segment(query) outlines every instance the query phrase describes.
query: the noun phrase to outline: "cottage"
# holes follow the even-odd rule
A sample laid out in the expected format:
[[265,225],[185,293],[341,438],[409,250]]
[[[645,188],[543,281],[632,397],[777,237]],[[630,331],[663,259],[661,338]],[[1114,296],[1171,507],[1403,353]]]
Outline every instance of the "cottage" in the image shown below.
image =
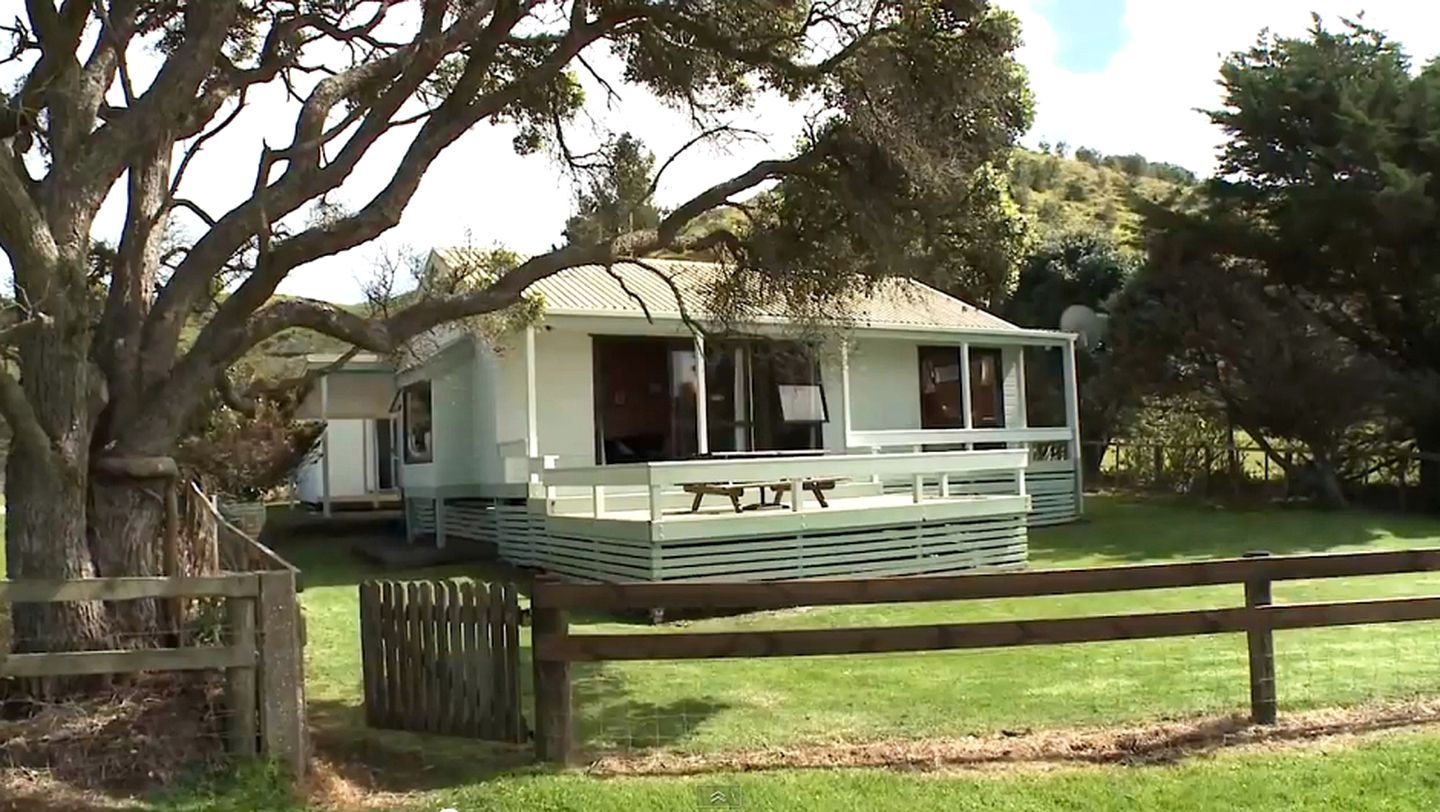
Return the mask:
[[[410,534],[441,545],[458,538],[494,543],[502,559],[576,578],[607,581],[769,579],[953,572],[970,568],[1024,566],[1027,526],[1071,521],[1081,510],[1073,334],[1023,329],[915,281],[898,279],[859,299],[829,330],[801,329],[782,313],[761,313],[739,330],[701,337],[684,322],[678,295],[695,314],[716,268],[704,263],[654,260],[568,269],[531,287],[545,302],[542,321],[494,340],[455,330],[428,337],[432,345],[397,375],[399,477]],[[464,260],[455,252],[435,251],[428,260],[440,270]]]
[[395,369],[391,360],[369,353],[360,353],[344,360],[337,354],[311,355],[306,362],[311,369],[330,370],[306,395],[295,411],[297,419],[325,421],[325,432],[291,476],[295,500],[330,515],[336,507],[391,508],[399,502],[399,457],[395,452],[399,426],[394,411],[396,400]]

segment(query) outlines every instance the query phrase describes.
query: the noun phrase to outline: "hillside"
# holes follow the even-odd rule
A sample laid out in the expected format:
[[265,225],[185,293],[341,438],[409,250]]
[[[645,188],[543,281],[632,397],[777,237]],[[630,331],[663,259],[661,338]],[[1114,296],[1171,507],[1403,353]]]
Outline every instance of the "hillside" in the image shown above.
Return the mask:
[[1077,149],[1074,157],[1066,157],[1068,151],[1063,145],[1048,152],[1017,150],[1012,162],[1012,194],[1021,208],[1035,218],[1040,239],[1078,230],[1107,229],[1119,245],[1140,248],[1140,217],[1136,212],[1137,199],[1159,202],[1181,195],[1197,182],[1192,173],[1174,165],[1150,162],[1141,156],[1106,156],[1085,148]]

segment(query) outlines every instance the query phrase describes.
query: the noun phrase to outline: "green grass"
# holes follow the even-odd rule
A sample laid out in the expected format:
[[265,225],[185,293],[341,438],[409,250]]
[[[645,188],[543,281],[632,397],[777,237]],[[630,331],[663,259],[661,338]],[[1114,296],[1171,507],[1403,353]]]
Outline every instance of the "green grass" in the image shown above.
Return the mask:
[[[392,809],[524,810],[528,812],[667,812],[721,808],[706,804],[713,791],[723,791],[737,802],[729,808],[755,812],[803,809],[896,812],[925,809],[1057,812],[1064,810],[1255,810],[1433,810],[1440,787],[1440,738],[1431,735],[1401,734],[1327,752],[1301,751],[1248,754],[1229,753],[1166,766],[1088,768],[986,775],[889,771],[876,769],[777,771],[757,774],[595,779],[582,774],[524,771],[488,776],[412,796]],[[158,812],[226,811],[297,812],[303,805],[286,794],[277,775],[263,768],[246,770],[222,779],[184,784],[163,794],[150,808]]]
[[[582,745],[596,749],[657,746],[699,752],[848,740],[922,737],[1129,721],[1244,709],[1248,694],[1243,636],[1224,635],[1201,638],[924,654],[577,665],[575,705]],[[1286,553],[1440,545],[1440,522],[1428,518],[1299,510],[1237,512],[1163,502],[1092,498],[1086,523],[1032,533],[1032,564],[1037,567],[1082,567],[1235,555],[1257,549]],[[1407,694],[1440,687],[1440,647],[1436,624],[1421,623],[1282,633],[1276,636],[1281,710],[1311,708]],[[824,608],[712,618],[654,628],[638,622],[597,619],[574,624],[574,632],[615,631],[653,633],[913,624],[1237,606],[1242,595],[1239,585],[1179,590],[968,602]],[[366,574],[341,552],[308,543],[288,551],[308,574],[304,601],[309,621],[309,696],[325,725],[358,730],[360,694],[354,582]],[[1277,602],[1440,594],[1440,574],[1277,584]]]
[[1440,786],[1440,740],[1408,735],[1325,756],[1310,754],[1224,756],[1172,767],[1097,769],[981,777],[872,770],[832,770],[686,778],[639,778],[598,780],[577,775],[508,777],[436,795],[434,803],[465,809],[667,812],[710,808],[700,801],[716,789],[732,792],[745,812],[800,809],[881,812],[927,809],[966,810],[1434,810]]
[[[1312,752],[1218,755],[1167,767],[1114,767],[990,776],[851,770],[685,778],[598,779],[574,773],[556,774],[524,766],[525,753],[473,741],[369,730],[361,717],[356,584],[367,577],[493,577],[501,573],[461,567],[405,574],[371,568],[353,559],[340,538],[299,539],[280,550],[304,570],[307,629],[307,691],[318,745],[327,758],[376,778],[382,789],[408,793],[415,809],[697,810],[700,790],[716,785],[738,786],[745,809],[919,808],[1106,809],[1434,808],[1440,736],[1398,735],[1322,757]],[[1020,729],[1099,724],[1245,709],[1247,694],[1243,639],[1224,637],[949,653],[667,663],[612,663],[576,670],[581,745],[594,749],[660,746],[676,751],[705,752],[847,740],[907,739]],[[1084,567],[1230,556],[1261,548],[1278,554],[1440,545],[1440,520],[1413,516],[1285,510],[1220,510],[1174,502],[1106,497],[1089,499],[1085,523],[1031,533],[1031,564],[1036,567]],[[1277,634],[1278,684],[1282,712],[1440,690],[1440,627],[1418,623]],[[655,632],[926,623],[1233,606],[1242,599],[1239,586],[1169,591],[953,603],[822,608],[703,619],[653,628],[635,619],[581,618],[573,630]],[[186,783],[155,800],[155,809],[295,809],[268,771],[257,769],[221,779]],[[1440,576],[1423,575],[1277,584],[1277,602],[1440,594]]]

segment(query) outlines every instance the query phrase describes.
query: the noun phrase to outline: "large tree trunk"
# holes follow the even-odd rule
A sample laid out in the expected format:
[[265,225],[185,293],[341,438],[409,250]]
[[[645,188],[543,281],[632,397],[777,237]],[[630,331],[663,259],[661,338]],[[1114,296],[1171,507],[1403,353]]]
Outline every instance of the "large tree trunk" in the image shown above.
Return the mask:
[[[85,476],[84,468],[70,467],[63,471],[50,460],[34,460],[25,448],[13,448],[7,462],[5,527],[7,575],[11,578],[80,578],[96,576],[87,542]],[[16,651],[98,648],[110,637],[102,603],[94,603],[17,604],[12,608]]]
[[[97,573],[102,576],[152,576],[164,574],[162,537],[164,532],[163,489],[173,486],[170,480],[141,480],[115,477],[107,474],[92,474],[89,484],[89,530]],[[158,601],[142,600],[113,604],[111,615],[115,630],[122,636],[122,642],[143,645],[161,631]]]
[[[82,578],[96,575],[87,533],[87,489],[91,433],[88,338],[83,331],[65,328],[63,322],[46,326],[19,342],[21,385],[34,416],[34,424],[18,427],[7,462],[6,491],[6,561],[9,578]],[[110,638],[104,607],[96,602],[16,605],[12,608],[17,650],[58,650],[103,647]]]

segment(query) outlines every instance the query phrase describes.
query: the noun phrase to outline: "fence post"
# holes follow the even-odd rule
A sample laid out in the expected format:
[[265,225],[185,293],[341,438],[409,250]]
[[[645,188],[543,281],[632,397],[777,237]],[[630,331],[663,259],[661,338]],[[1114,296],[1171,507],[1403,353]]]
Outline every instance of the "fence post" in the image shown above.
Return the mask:
[[[1257,614],[1252,614],[1250,627],[1247,632],[1251,706],[1251,721],[1256,724],[1270,725],[1276,722],[1276,692],[1273,635],[1273,631]],[[1272,605],[1272,591],[1270,578],[1257,578],[1245,581],[1245,595],[1246,607],[1251,610]],[[1269,551],[1257,551],[1244,554],[1246,558],[1261,558],[1270,556]]]
[[229,668],[225,670],[227,703],[230,715],[229,726],[229,749],[234,754],[242,756],[255,756],[257,743],[256,674],[256,639],[255,628],[256,600],[252,598],[227,598],[226,606],[230,645],[239,651],[251,653],[251,665]]
[[304,774],[307,759],[305,742],[303,702],[303,667],[301,655],[300,612],[296,596],[295,573],[289,570],[260,572],[260,629],[261,657],[260,666],[261,728],[266,754],[288,767],[296,778]]
[[569,763],[573,750],[573,734],[570,662],[547,659],[550,646],[568,636],[568,618],[564,610],[543,607],[541,598],[547,585],[554,582],[544,575],[536,578],[532,595],[532,659],[534,668],[536,749],[537,760],[561,764]]
[[1213,448],[1208,444],[1203,447],[1204,471],[1202,482],[1202,495],[1207,496],[1209,495],[1212,478],[1213,462]]

